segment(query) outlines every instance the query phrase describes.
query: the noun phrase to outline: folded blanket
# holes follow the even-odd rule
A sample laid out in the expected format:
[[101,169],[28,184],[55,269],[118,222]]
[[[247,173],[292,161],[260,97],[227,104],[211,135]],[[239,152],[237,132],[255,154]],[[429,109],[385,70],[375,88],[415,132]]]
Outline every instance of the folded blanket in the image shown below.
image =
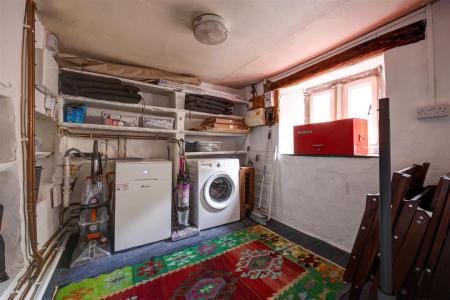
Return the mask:
[[121,80],[114,78],[103,77],[86,74],[72,72],[62,71],[59,76],[60,79],[71,79],[80,81],[82,80],[92,82],[96,82],[112,84],[118,84],[118,85],[122,84]]
[[232,115],[232,111],[228,110],[221,110],[208,108],[200,107],[193,105],[195,106],[185,106],[185,109],[193,111],[203,112],[207,113],[216,114]]
[[233,106],[233,103],[229,100],[217,97],[205,95],[186,94],[185,101],[187,102],[198,101],[204,103],[213,103],[219,106],[226,108]]
[[214,109],[221,110],[225,111],[229,109],[230,108],[225,108],[221,106],[216,105],[215,103],[206,103],[200,102],[194,101],[196,102],[191,102],[185,103],[185,106],[189,107],[190,106],[195,106],[199,107],[208,108]]
[[85,91],[82,89],[74,89],[66,87],[61,88],[61,92],[64,94],[76,96],[82,96],[102,100],[106,100],[118,102],[128,103],[132,103],[136,104],[140,102],[142,98],[139,94],[117,95],[111,93],[111,91],[106,91],[109,93],[103,92],[94,92],[96,91],[91,92]]
[[94,98],[98,99],[129,103],[138,103],[142,98],[142,96],[138,94],[139,88],[132,86],[123,84],[119,79],[99,77],[90,75],[63,71],[60,75],[60,91],[65,94],[76,96],[81,96]]
[[60,82],[61,86],[74,86],[82,88],[100,88],[112,90],[122,90],[136,93],[139,92],[139,88],[132,86],[123,84],[99,82],[94,81],[80,80],[75,79],[71,78],[60,77]]
[[91,94],[93,93],[109,95],[121,96],[130,98],[141,99],[141,95],[140,95],[136,93],[123,90],[106,89],[94,88],[82,88],[70,86],[61,86],[61,91],[65,94],[75,95],[74,94],[82,95],[86,96],[86,94]]

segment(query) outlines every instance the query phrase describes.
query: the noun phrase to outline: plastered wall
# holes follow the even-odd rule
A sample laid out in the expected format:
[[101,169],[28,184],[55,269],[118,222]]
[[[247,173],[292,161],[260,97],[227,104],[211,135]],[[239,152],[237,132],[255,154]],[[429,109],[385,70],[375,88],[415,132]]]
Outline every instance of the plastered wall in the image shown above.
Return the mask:
[[[277,220],[299,230],[324,240],[347,251],[351,250],[364,209],[366,193],[378,193],[378,158],[305,157],[299,156],[280,155],[275,178],[272,217]],[[436,183],[440,176],[450,172],[450,117],[432,119],[416,120],[415,111],[417,106],[431,104],[435,101],[429,94],[427,66],[429,59],[426,40],[418,43],[390,50],[385,53],[386,94],[391,101],[392,170],[404,168],[412,163],[431,162],[431,168],[427,180],[428,184]],[[450,24],[450,1],[439,1],[433,5],[433,30],[436,83],[436,101],[450,103],[450,42],[448,35]],[[252,130],[250,141],[251,148],[250,159],[254,159],[258,153],[262,158],[265,151],[265,138],[267,134],[267,126]],[[256,167],[261,169],[261,163],[256,163]]]
[[4,295],[8,294],[13,285],[14,280],[25,265],[23,206],[23,188],[22,155],[20,139],[20,112],[22,32],[25,8],[25,0],[2,0],[0,4],[0,129],[0,202],[4,207],[4,212],[1,233],[4,238],[6,246],[6,269],[10,279],[0,284],[0,298]]

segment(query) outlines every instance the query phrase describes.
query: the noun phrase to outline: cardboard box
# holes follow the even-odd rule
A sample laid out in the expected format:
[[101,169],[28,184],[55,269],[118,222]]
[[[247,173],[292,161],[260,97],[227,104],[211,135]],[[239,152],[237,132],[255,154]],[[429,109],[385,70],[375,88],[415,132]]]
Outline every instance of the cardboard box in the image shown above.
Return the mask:
[[258,108],[260,109],[255,109],[247,112],[246,114],[245,121],[245,125],[248,127],[262,126],[266,124],[265,113],[265,109],[263,108]]

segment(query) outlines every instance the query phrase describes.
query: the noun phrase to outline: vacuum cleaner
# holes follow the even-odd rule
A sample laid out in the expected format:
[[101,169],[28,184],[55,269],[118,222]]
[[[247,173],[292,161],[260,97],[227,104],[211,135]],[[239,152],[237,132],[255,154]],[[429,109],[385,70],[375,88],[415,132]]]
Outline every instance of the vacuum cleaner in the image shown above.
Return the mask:
[[199,234],[199,230],[195,227],[190,225],[189,221],[190,205],[189,207],[190,199],[190,181],[188,173],[186,167],[186,159],[184,153],[184,144],[182,140],[177,142],[180,147],[179,166],[179,170],[177,176],[177,184],[176,189],[174,194],[176,202],[176,222],[175,229],[172,233],[171,237],[172,241],[176,241],[182,239],[194,236]]

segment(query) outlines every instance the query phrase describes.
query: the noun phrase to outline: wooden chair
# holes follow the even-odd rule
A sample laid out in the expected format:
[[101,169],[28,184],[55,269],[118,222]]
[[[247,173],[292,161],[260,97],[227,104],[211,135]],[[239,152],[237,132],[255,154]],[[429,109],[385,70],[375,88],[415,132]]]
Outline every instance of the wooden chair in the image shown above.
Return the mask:
[[[450,208],[446,204],[448,197],[447,198],[450,186],[450,177],[444,176],[440,180],[433,198],[433,202],[435,207],[431,217],[431,221],[430,221],[420,248],[419,253],[402,287],[401,292],[398,297],[401,299],[415,299],[415,297],[418,293],[421,280],[428,259],[435,239],[441,240],[447,229],[439,228],[439,226],[443,212]],[[436,258],[435,257],[431,260],[434,262]],[[438,236],[438,231],[440,236]]]
[[[374,262],[379,251],[379,220],[378,210],[379,200],[376,200],[376,206],[370,205],[366,199],[366,209],[352,251],[349,263],[344,274],[344,280],[352,283],[349,295],[350,299],[359,299],[363,286],[372,270],[377,270],[377,266],[374,267]],[[413,165],[410,167],[393,173],[391,184],[392,218],[393,229],[397,221],[405,199],[413,199],[416,195],[424,190],[423,186],[430,163],[424,163],[421,165]],[[408,230],[404,228],[400,230],[401,226],[408,228],[408,219],[399,226],[399,234],[401,233],[403,241],[407,236]],[[415,215],[415,209],[407,209],[404,214],[408,214],[409,224]],[[419,204],[416,198],[413,205],[416,209]],[[378,284],[378,279],[372,287],[376,291]],[[418,231],[423,230],[423,226],[419,226]],[[374,195],[370,195],[371,199],[375,199]],[[401,247],[401,243],[397,247]]]

